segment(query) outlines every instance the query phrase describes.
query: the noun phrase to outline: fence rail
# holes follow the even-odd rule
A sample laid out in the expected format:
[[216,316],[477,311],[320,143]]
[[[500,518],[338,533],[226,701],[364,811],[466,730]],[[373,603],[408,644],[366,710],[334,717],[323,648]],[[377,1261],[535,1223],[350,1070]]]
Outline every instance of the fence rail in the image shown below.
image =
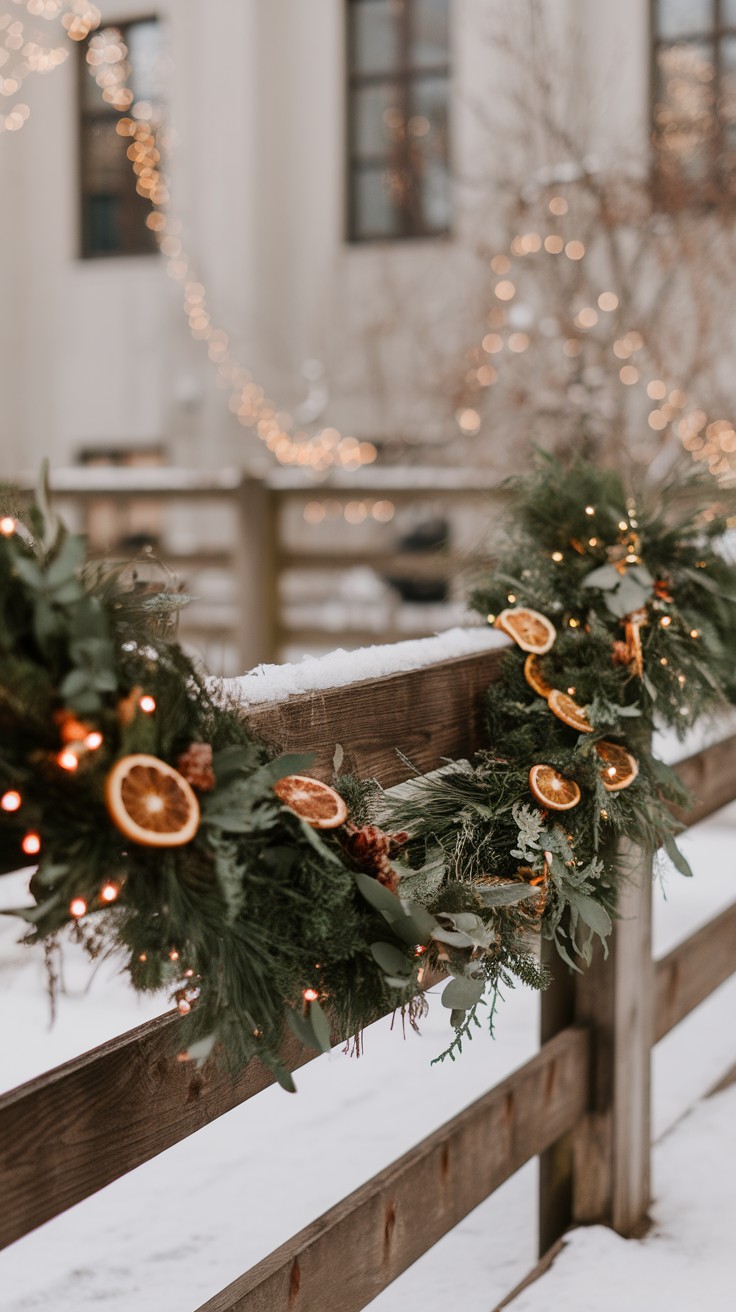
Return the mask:
[[[571,1220],[605,1220],[623,1233],[636,1231],[649,1202],[649,1065],[651,1048],[736,970],[736,903],[658,962],[652,962],[649,942],[650,870],[642,868],[613,936],[611,959],[576,978],[560,973],[542,1003],[542,1046],[537,1056],[210,1301],[199,1312],[287,1312],[356,1312],[531,1157],[542,1155],[540,1241],[547,1248]],[[176,1061],[178,1013],[169,1013],[0,1097],[0,1247],[5,1246],[155,1156],[274,1082],[270,1073],[255,1060],[237,1079],[219,1070],[198,1072]],[[336,741],[341,743],[350,767],[390,785],[408,777],[397,747],[427,771],[444,757],[469,755],[480,742],[483,688],[496,676],[498,652],[491,652],[299,698],[251,714],[252,725],[267,739],[287,748],[317,747],[317,773],[329,774]],[[684,819],[693,824],[736,797],[736,735],[689,757],[677,767],[683,779],[698,790],[698,802]],[[292,1071],[315,1056],[290,1037],[284,1044],[283,1059]]]
[[[281,470],[261,479],[229,467],[213,473],[166,467],[94,467],[57,468],[52,473],[52,492],[88,534],[96,552],[130,555],[134,541],[149,539],[196,600],[182,614],[182,639],[203,652],[210,671],[232,676],[263,662],[278,661],[287,647],[314,650],[426,636],[454,622],[452,604],[402,606],[396,588],[408,584],[445,586],[482,560],[482,526],[504,501],[494,486],[495,476],[467,469],[367,469],[358,474],[334,472],[318,485],[298,471]],[[355,569],[370,570],[386,594],[371,615],[369,603],[354,605],[344,596],[335,610],[335,588],[328,585],[322,599],[288,600],[288,577],[316,580],[320,574],[334,580]],[[320,525],[304,523],[302,513],[310,503],[344,508],[379,502],[396,514],[396,522],[347,525],[331,519]],[[443,543],[410,544],[397,527],[403,515],[434,505],[446,508],[451,528]],[[465,503],[478,518],[478,529],[468,535]],[[22,479],[23,496],[31,496],[32,479]],[[463,526],[464,539],[459,541],[451,523]]]

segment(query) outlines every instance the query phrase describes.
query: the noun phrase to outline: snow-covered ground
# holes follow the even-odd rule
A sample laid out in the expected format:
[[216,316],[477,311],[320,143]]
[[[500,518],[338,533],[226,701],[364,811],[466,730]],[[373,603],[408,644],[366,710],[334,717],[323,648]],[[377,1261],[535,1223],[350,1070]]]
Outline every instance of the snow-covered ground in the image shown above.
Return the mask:
[[711,1312],[730,1312],[736,1304],[736,1249],[733,1244],[734,1200],[733,1144],[736,1113],[736,1085],[701,1104],[655,1147],[653,1164],[655,1197],[652,1229],[644,1241],[626,1241],[602,1226],[573,1231],[550,1271],[510,1303],[508,1312],[548,1312],[552,1308],[584,1309],[588,1312],[621,1312],[622,1308],[652,1312],[674,1312],[704,1308]]
[[[102,1303],[110,1312],[189,1312],[531,1056],[537,1047],[538,999],[525,991],[509,996],[500,1012],[495,1043],[480,1034],[457,1062],[429,1067],[447,1040],[447,1014],[435,1000],[420,1039],[380,1023],[367,1032],[365,1057],[358,1061],[334,1052],[298,1072],[299,1095],[290,1097],[273,1087],[0,1254],[1,1312],[73,1312]],[[519,1312],[556,1307],[562,1297],[573,1312],[604,1312],[615,1307],[690,1312],[703,1301],[711,1312],[724,1312],[736,1305],[732,1235],[736,1227],[736,1200],[728,1176],[736,1150],[736,1093],[706,1103],[661,1143],[655,1161],[655,1233],[642,1244],[627,1243],[598,1230],[576,1234],[550,1274],[515,1302]],[[65,985],[56,1026],[49,1030],[43,971],[38,956],[16,946],[17,924],[0,918],[0,1089],[6,1089],[158,1013],[164,1005],[135,999],[108,963],[90,980],[90,966],[70,948],[65,951]],[[490,1312],[535,1264],[536,1165],[530,1163],[374,1302],[375,1312]],[[655,1053],[655,1135],[662,1137],[736,1059],[736,977],[660,1044]],[[655,945],[658,956],[734,900],[735,805],[689,833],[684,844],[697,876],[692,882],[667,871],[655,899]],[[22,876],[0,881],[5,906],[22,893]]]

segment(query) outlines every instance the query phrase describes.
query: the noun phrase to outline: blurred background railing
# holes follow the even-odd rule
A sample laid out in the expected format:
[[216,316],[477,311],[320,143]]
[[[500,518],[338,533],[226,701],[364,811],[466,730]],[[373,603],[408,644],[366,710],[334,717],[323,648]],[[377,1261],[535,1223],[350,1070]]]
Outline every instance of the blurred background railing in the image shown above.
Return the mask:
[[[231,468],[209,473],[153,465],[149,467],[73,467],[54,470],[52,484],[55,502],[72,528],[88,535],[91,558],[133,558],[140,573],[167,580],[193,599],[182,611],[180,636],[186,646],[200,655],[211,673],[232,676],[263,662],[297,660],[301,655],[430,635],[466,619],[464,596],[471,576],[487,561],[485,539],[503,501],[491,476],[467,469],[396,468],[334,474],[319,484],[292,470],[276,470],[266,478],[251,477]],[[30,495],[30,480],[25,480],[23,494]]]

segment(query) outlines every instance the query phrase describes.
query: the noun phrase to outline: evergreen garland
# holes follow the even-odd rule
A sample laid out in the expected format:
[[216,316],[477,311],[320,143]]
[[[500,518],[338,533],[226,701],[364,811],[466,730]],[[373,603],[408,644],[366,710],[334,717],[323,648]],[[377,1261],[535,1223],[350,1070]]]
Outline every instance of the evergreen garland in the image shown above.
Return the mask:
[[[13,911],[28,924],[28,939],[48,945],[68,925],[92,956],[116,952],[137,990],[169,988],[182,1013],[179,1047],[201,1062],[217,1044],[237,1069],[257,1053],[288,1089],[294,1086],[279,1059],[285,1024],[318,1051],[331,1044],[326,1003],[338,1029],[350,1034],[395,1005],[420,1015],[424,973],[442,967],[451,977],[442,994],[455,1030],[450,1055],[470,1036],[486,994],[491,1029],[498,994],[516,982],[540,989],[547,981],[538,959],[539,928],[572,967],[589,957],[596,937],[606,941],[625,871],[620,838],[652,851],[663,846],[686,874],[670,806],[687,802],[676,775],[650,750],[654,723],[683,732],[699,718],[735,700],[732,653],[736,643],[736,571],[723,552],[729,506],[707,475],[680,476],[639,502],[627,495],[619,477],[580,463],[568,469],[541,455],[534,473],[513,484],[509,536],[491,578],[476,587],[471,604],[530,649],[511,648],[486,699],[487,747],[471,762],[456,762],[383,795],[370,782],[336,779],[353,817],[331,829],[316,828],[274,791],[309,768],[308,757],[276,758],[254,740],[238,707],[218,699],[173,638],[180,597],[140,586],[132,570],[86,566],[84,540],[68,535],[48,504],[44,487],[25,521],[7,513],[0,523],[0,873],[38,860],[30,885],[34,905]],[[192,801],[190,841],[149,846],[119,828],[110,782],[142,757]],[[565,791],[568,810],[544,804],[546,775]]]

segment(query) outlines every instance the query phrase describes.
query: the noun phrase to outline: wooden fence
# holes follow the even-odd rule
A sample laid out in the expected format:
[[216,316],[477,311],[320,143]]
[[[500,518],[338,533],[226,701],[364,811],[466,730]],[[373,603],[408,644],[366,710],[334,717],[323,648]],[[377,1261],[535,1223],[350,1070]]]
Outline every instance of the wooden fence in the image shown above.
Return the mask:
[[[89,537],[93,553],[129,556],[137,543],[153,542],[152,563],[159,552],[193,600],[181,614],[181,636],[184,643],[204,653],[206,667],[216,674],[236,675],[261,663],[281,660],[288,649],[321,650],[426,636],[455,622],[463,585],[460,579],[482,559],[483,527],[500,503],[494,475],[467,469],[397,468],[362,470],[358,475],[336,471],[318,485],[297,470],[275,470],[266,478],[253,478],[234,468],[210,472],[164,467],[74,467],[52,470],[52,491],[63,512]],[[303,518],[311,507],[391,507],[392,522],[345,523],[344,517],[311,524]],[[406,512],[425,520],[441,508],[448,524],[447,537],[436,545],[412,543],[399,526]],[[383,601],[336,599],[340,580],[348,588],[351,571],[371,571]],[[450,600],[434,605],[402,605],[399,589],[407,584],[446,589]],[[306,591],[321,578],[325,598],[297,603],[287,595],[289,581],[297,578]],[[32,480],[26,479],[24,493],[30,497]]]
[[[198,1309],[203,1312],[357,1312],[529,1160],[540,1154],[540,1248],[544,1253],[572,1222],[604,1221],[628,1236],[643,1226],[649,1202],[649,1077],[651,1048],[736,970],[736,903],[658,962],[652,962],[650,942],[651,872],[640,860],[639,876],[627,890],[608,961],[597,958],[589,972],[572,978],[556,967],[556,983],[542,998],[542,1046],[535,1057]],[[10,1244],[272,1084],[272,1075],[256,1060],[236,1079],[218,1070],[199,1073],[175,1061],[178,1015],[170,1012],[0,1097],[0,1247]],[[428,771],[444,758],[468,755],[480,744],[481,692],[497,673],[497,651],[309,696],[251,714],[252,725],[273,743],[292,749],[317,748],[316,772],[328,777],[335,741],[343,744],[348,764],[390,786],[407,776],[397,747]],[[736,797],[736,735],[681,762],[678,772],[699,800],[685,821],[699,821]],[[289,1037],[282,1056],[292,1071],[315,1056]]]

